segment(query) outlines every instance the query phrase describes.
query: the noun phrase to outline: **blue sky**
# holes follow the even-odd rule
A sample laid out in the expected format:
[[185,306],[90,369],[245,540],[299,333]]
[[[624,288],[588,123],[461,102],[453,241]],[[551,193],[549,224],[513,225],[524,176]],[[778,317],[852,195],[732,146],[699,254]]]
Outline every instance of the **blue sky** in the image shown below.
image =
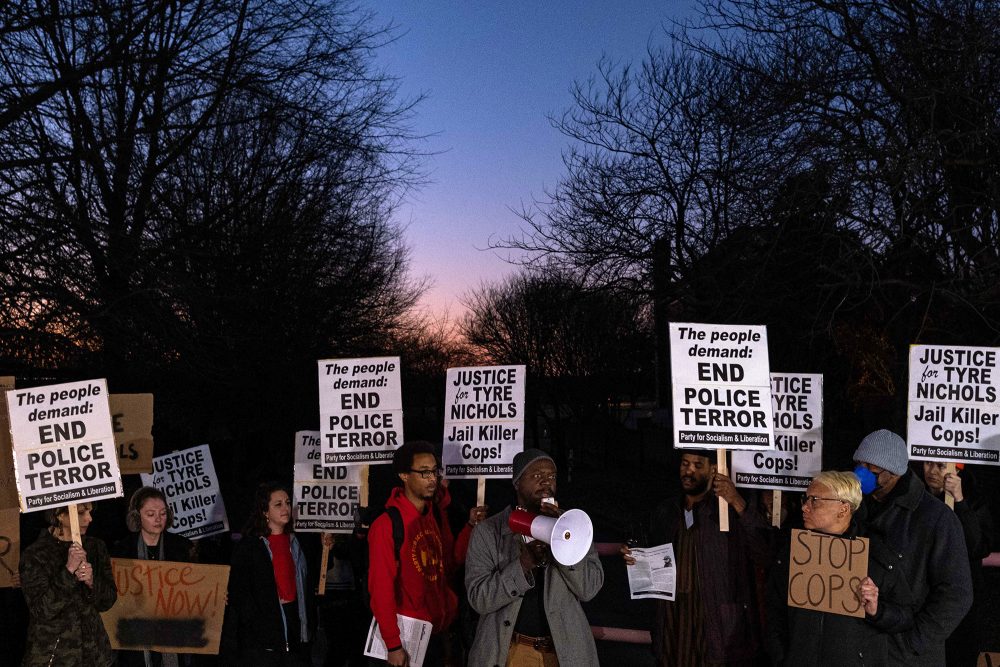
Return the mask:
[[430,137],[423,148],[434,153],[426,162],[431,182],[409,197],[396,216],[405,229],[415,275],[429,278],[433,283],[422,304],[436,315],[462,316],[461,295],[483,283],[495,280],[514,270],[496,251],[485,250],[491,237],[517,235],[522,222],[511,212],[555,186],[563,173],[561,153],[569,143],[548,121],[548,115],[559,115],[571,106],[570,86],[593,75],[602,56],[639,64],[649,43],[663,44],[665,23],[684,19],[692,10],[693,0],[604,0],[509,2],[368,0],[365,6],[376,13],[378,22],[394,22],[401,36],[378,53],[378,64],[400,79],[402,96],[427,95],[415,113],[414,131]]

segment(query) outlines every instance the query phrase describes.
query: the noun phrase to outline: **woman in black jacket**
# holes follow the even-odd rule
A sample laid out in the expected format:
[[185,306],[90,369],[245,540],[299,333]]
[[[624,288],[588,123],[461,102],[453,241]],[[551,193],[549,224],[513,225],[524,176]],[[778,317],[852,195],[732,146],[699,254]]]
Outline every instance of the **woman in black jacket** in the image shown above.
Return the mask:
[[305,554],[292,530],[292,509],[290,497],[285,489],[276,484],[262,484],[256,490],[253,509],[242,539],[234,550],[229,579],[228,598],[221,650],[226,663],[259,666],[295,666],[308,664],[311,620],[308,616],[312,607],[310,603],[311,588],[308,584]]
[[[858,595],[865,612],[864,619],[788,606],[789,553],[785,550],[772,570],[767,595],[767,637],[768,653],[774,665],[810,665],[814,667],[843,667],[847,665],[885,665],[888,661],[888,635],[908,629],[913,621],[913,611],[908,588],[895,562],[896,556],[877,535],[865,535],[869,540],[868,576],[859,585]],[[853,539],[864,532],[855,520],[854,513],[860,505],[862,497],[860,484],[854,473],[822,472],[811,481],[802,505],[803,524],[805,529]]]
[[[131,496],[125,521],[130,532],[128,536],[116,542],[111,551],[112,557],[145,560],[184,562],[196,562],[194,543],[183,536],[168,532],[173,522],[173,514],[162,491],[153,487],[142,487]],[[163,654],[153,651],[120,650],[118,654],[119,666],[124,667],[171,667],[175,665],[184,666],[190,664],[190,656],[173,654]]]

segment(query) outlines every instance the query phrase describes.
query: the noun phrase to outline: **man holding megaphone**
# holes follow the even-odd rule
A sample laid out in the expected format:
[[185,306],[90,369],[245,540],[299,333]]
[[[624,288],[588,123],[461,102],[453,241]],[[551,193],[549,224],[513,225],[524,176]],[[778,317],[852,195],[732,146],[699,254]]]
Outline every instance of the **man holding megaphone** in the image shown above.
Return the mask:
[[518,507],[509,507],[478,525],[472,533],[466,564],[466,583],[470,604],[481,616],[469,658],[469,665],[500,666],[542,665],[546,667],[599,665],[596,649],[588,621],[580,603],[594,597],[603,585],[603,570],[592,542],[593,531],[588,517],[579,510],[561,511],[555,501],[557,471],[554,461],[541,449],[527,449],[514,457],[512,478]]

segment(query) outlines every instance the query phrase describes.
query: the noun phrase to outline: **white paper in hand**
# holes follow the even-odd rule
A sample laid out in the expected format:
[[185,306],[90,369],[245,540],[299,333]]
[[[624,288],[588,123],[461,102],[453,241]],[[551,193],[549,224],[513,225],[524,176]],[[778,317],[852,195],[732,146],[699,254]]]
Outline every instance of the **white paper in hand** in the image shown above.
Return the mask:
[[[409,667],[421,667],[425,657],[432,631],[432,622],[397,614],[397,622],[403,647],[409,657]],[[388,655],[385,644],[375,619],[373,618],[365,645],[364,655],[370,657],[386,661]]]
[[636,560],[635,564],[627,567],[628,579],[630,589],[631,599],[642,599],[653,598],[671,601],[675,600],[676,574],[676,564],[672,543],[649,548],[633,548],[631,554]]

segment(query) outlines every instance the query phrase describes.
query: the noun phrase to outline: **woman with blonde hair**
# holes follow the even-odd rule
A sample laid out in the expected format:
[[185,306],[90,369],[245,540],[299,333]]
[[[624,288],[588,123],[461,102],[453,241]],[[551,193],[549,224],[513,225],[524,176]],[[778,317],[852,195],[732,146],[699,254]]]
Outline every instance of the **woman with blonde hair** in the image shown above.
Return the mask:
[[768,583],[767,610],[768,625],[766,638],[769,654],[774,665],[813,665],[819,667],[840,667],[846,665],[883,665],[888,663],[888,636],[912,627],[913,611],[908,587],[895,564],[896,554],[876,535],[866,535],[854,516],[862,501],[861,484],[853,472],[824,471],[813,478],[801,503],[804,529],[850,539],[865,536],[869,541],[868,576],[863,579],[855,592],[865,614],[863,618],[821,612],[788,605],[789,553],[780,553]]

